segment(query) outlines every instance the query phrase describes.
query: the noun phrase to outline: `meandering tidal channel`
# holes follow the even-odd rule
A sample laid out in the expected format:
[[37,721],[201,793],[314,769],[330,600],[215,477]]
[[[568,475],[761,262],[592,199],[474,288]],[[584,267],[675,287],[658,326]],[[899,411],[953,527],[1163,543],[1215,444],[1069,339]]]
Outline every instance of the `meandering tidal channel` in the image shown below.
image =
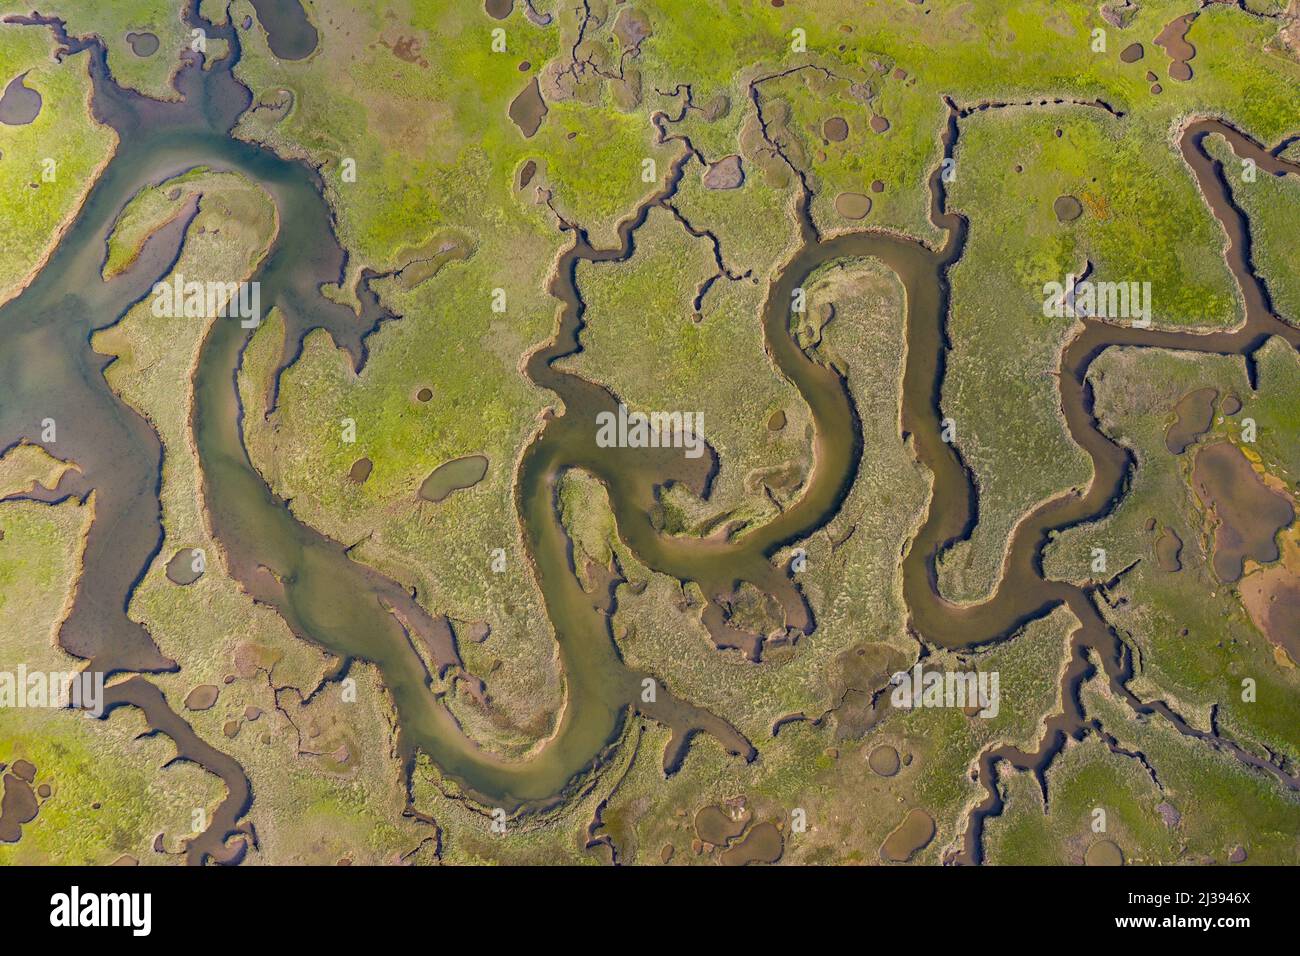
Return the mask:
[[[906,291],[907,350],[899,426],[935,479],[928,513],[903,558],[903,586],[912,628],[926,642],[953,648],[991,643],[1065,603],[1079,619],[1059,713],[1034,754],[999,747],[980,756],[979,772],[989,796],[970,818],[960,860],[978,861],[981,820],[1000,809],[995,776],[1001,762],[1041,772],[1067,738],[1093,730],[1076,694],[1094,651],[1114,687],[1137,711],[1161,713],[1185,733],[1207,738],[1295,787],[1298,781],[1225,740],[1192,729],[1165,705],[1140,701],[1126,688],[1130,667],[1126,646],[1098,614],[1091,589],[1043,579],[1040,555],[1050,532],[1104,515],[1119,499],[1134,461],[1096,428],[1086,374],[1091,361],[1110,345],[1148,346],[1249,355],[1271,334],[1300,347],[1300,332],[1273,315],[1266,292],[1250,266],[1246,226],[1201,142],[1218,133],[1267,172],[1300,172],[1219,121],[1192,122],[1181,135],[1182,152],[1230,240],[1226,255],[1246,302],[1246,322],[1237,330],[1204,335],[1135,329],[1086,320],[1061,355],[1060,398],[1070,435],[1093,459],[1095,475],[1085,495],[1065,494],[1034,509],[1016,528],[995,593],[979,606],[953,606],[937,593],[936,557],[969,532],[976,512],[973,479],[952,446],[942,441],[938,399],[946,351],[947,271],[965,245],[966,221],[946,210],[938,171],[930,179],[932,220],[948,235],[942,249],[871,229],[823,239],[812,224],[806,182],[794,209],[803,241],[771,280],[762,316],[764,343],[775,365],[808,403],[815,428],[812,471],[799,499],[773,520],[734,539],[664,536],[651,521],[659,487],[677,481],[706,496],[717,465],[713,454],[691,461],[678,449],[597,448],[595,416],[619,404],[609,390],[556,367],[555,361],[578,350],[584,307],[576,279],[578,264],[626,261],[650,209],[673,196],[695,149],[658,114],[659,137],[683,145],[662,188],[619,225],[616,245],[601,250],[575,225],[549,286],[560,305],[555,337],[527,356],[525,374],[558,397],[564,412],[546,416],[520,459],[513,494],[530,565],[555,631],[566,702],[554,735],[525,759],[510,762],[477,747],[430,688],[431,675],[414,642],[429,648],[438,675],[461,666],[450,627],[393,580],[350,559],[343,546],[297,521],[253,466],[244,445],[237,377],[252,332],[231,319],[211,323],[193,376],[192,424],[208,521],[227,570],[252,597],[275,608],[297,635],[338,655],[376,665],[398,711],[400,749],[409,770],[420,751],[477,803],[514,813],[554,806],[616,746],[632,713],[661,722],[673,730],[664,768],[674,770],[699,731],[748,761],[756,748],[724,720],[671,694],[659,681],[624,664],[610,630],[618,576],[589,591],[581,584],[557,504],[558,481],[571,468],[593,475],[606,487],[621,538],[647,566],[702,589],[704,622],[715,642],[760,660],[764,639],[727,621],[726,600],[745,581],[781,605],[787,630],[809,635],[816,627],[810,607],[776,554],[832,520],[855,480],[864,442],[857,412],[843,377],[801,350],[790,333],[790,294],[820,267],[836,260],[873,257],[895,271]],[[88,337],[118,320],[173,267],[195,207],[154,235],[131,270],[107,282],[100,277],[108,237],[120,211],[140,189],[200,165],[239,172],[267,190],[279,209],[280,231],[257,273],[264,309],[279,306],[287,326],[280,370],[293,363],[309,330],[324,327],[361,368],[367,335],[392,316],[362,282],[360,316],[320,295],[321,284],[339,282],[347,266],[316,171],[230,136],[252,97],[231,73],[241,51],[236,30],[204,22],[192,3],[187,19],[230,45],[229,55],[204,69],[196,57],[177,76],[178,103],[157,102],[123,90],[111,79],[99,41],[69,37],[58,20],[28,19],[52,29],[69,52],[89,52],[95,116],[119,132],[120,145],[49,261],[27,289],[0,310],[1,450],[28,441],[78,465],[55,489],[38,489],[27,497],[50,502],[94,494],[95,508],[74,601],[58,635],[61,646],[96,670],[139,674],[176,668],[127,612],[132,592],[163,544],[159,489],[163,448],[149,424],[110,392]],[[110,684],[111,704],[135,706],[190,759],[222,778],[230,790],[207,830],[188,845],[191,862],[238,860],[251,838],[242,822],[253,793],[239,764],[201,741],[146,678],[135,676]],[[958,110],[951,103],[942,146],[950,156],[958,133]],[[58,442],[42,442],[41,421],[58,421]],[[657,684],[653,702],[642,699],[646,680]]]

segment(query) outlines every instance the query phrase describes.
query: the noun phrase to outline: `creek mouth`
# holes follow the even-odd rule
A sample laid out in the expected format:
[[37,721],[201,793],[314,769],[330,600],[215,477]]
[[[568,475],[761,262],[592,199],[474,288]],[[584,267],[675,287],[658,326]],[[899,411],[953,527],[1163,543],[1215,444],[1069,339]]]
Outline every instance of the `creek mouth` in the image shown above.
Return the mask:
[[[964,247],[965,217],[946,211],[939,168],[930,175],[931,219],[948,236],[942,248],[871,229],[821,238],[811,220],[811,192],[802,173],[796,215],[803,242],[771,279],[761,317],[765,345],[777,370],[799,390],[814,420],[813,466],[802,496],[773,520],[731,541],[665,536],[651,520],[660,488],[678,482],[706,500],[718,465],[714,452],[692,460],[679,449],[598,448],[596,416],[618,410],[614,393],[555,366],[579,350],[584,308],[576,266],[626,262],[651,208],[670,200],[697,151],[662,112],[653,118],[660,140],[682,146],[662,187],[619,224],[615,246],[596,249],[580,226],[563,223],[573,240],[558,260],[549,289],[559,304],[554,337],[525,358],[524,374],[561,400],[564,413],[546,416],[518,462],[513,494],[528,560],[554,630],[567,700],[555,734],[526,760],[506,761],[472,742],[429,685],[461,667],[451,624],[426,610],[397,582],[351,559],[343,546],[297,521],[252,465],[243,441],[243,415],[235,384],[252,331],[219,319],[209,325],[193,377],[192,425],[209,528],[228,572],[253,599],[274,607],[296,635],[341,657],[376,665],[398,713],[398,749],[409,774],[419,751],[475,802],[516,813],[551,808],[620,741],[631,714],[655,720],[673,729],[662,765],[671,774],[701,731],[746,761],[757,756],[754,746],[724,720],[671,695],[658,679],[626,666],[609,629],[621,575],[611,566],[602,586],[588,592],[577,575],[557,501],[559,482],[570,469],[590,473],[605,486],[621,540],[651,569],[699,585],[707,600],[701,618],[716,643],[760,660],[765,638],[730,624],[726,599],[744,582],[774,598],[790,636],[814,632],[812,609],[775,555],[832,520],[856,479],[864,441],[856,407],[841,374],[803,352],[790,333],[791,292],[823,265],[842,259],[876,258],[895,272],[906,290],[907,345],[899,429],[934,476],[932,504],[902,559],[903,586],[911,627],[926,641],[956,649],[997,641],[1065,603],[1084,624],[1073,638],[1064,709],[1033,756],[1001,747],[981,755],[978,772],[990,795],[968,822],[963,859],[978,860],[980,823],[1001,808],[995,781],[999,762],[1042,770],[1066,739],[1089,729],[1076,695],[1096,650],[1113,684],[1136,711],[1163,715],[1185,733],[1236,746],[1191,728],[1163,704],[1141,702],[1124,686],[1132,673],[1125,646],[1096,611],[1092,591],[1043,579],[1039,558],[1050,532],[1104,515],[1120,497],[1133,460],[1097,429],[1085,372],[1093,359],[1112,344],[1249,354],[1271,334],[1297,345],[1297,331],[1274,317],[1248,262],[1248,236],[1200,142],[1214,132],[1257,157],[1260,168],[1295,170],[1223,123],[1205,120],[1185,128],[1179,145],[1231,239],[1227,257],[1246,300],[1246,322],[1239,330],[1206,335],[1138,330],[1087,320],[1062,354],[1060,399],[1071,437],[1093,458],[1095,477],[1086,494],[1061,496],[1036,508],[1016,528],[994,596],[977,606],[953,606],[937,592],[936,556],[974,527],[973,478],[953,446],[941,439],[939,396],[946,356],[947,271]],[[154,235],[129,271],[105,283],[100,276],[106,238],[119,212],[140,188],[199,165],[241,172],[268,190],[283,225],[257,275],[266,309],[279,306],[286,326],[284,347],[267,399],[273,408],[279,374],[296,360],[307,332],[323,327],[361,369],[367,335],[394,315],[383,308],[363,272],[360,316],[319,294],[347,272],[317,173],[229,135],[252,96],[230,73],[241,52],[237,31],[205,22],[192,1],[186,20],[229,42],[231,54],[206,68],[193,56],[176,76],[179,103],[156,102],[120,89],[108,74],[102,43],[68,37],[57,19],[16,18],[51,28],[69,52],[89,51],[95,115],[118,131],[122,144],[44,270],[0,315],[8,347],[0,358],[0,381],[21,400],[0,408],[0,448],[41,443],[38,423],[47,415],[65,422],[56,450],[82,469],[27,497],[50,502],[95,494],[97,507],[72,608],[58,635],[61,647],[109,674],[173,670],[146,630],[125,614],[133,591],[161,548],[160,442],[146,421],[111,393],[101,373],[108,362],[88,349],[89,333],[114,323],[174,266],[194,208]],[[109,685],[111,706],[133,705],[188,758],[221,778],[229,790],[208,830],[188,845],[189,860],[235,862],[254,840],[242,818],[252,800],[251,785],[237,762],[201,741],[146,678],[134,676]],[[942,154],[953,154],[959,111],[950,101]],[[1266,770],[1264,762],[1236,747],[1238,758]]]

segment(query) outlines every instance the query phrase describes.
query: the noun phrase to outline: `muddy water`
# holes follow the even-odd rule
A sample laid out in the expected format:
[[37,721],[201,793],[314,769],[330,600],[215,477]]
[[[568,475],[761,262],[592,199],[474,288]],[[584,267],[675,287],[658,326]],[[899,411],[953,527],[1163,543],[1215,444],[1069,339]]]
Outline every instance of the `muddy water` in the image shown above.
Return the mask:
[[1155,44],[1163,49],[1171,60],[1168,71],[1171,78],[1180,81],[1190,80],[1192,76],[1192,69],[1188,63],[1196,55],[1195,47],[1185,39],[1199,12],[1191,12],[1170,22],[1154,40]]
[[368,480],[373,470],[373,462],[368,458],[363,457],[354,461],[349,471],[349,480],[354,483],[361,484]]
[[1167,448],[1172,454],[1180,455],[1212,426],[1215,402],[1218,397],[1217,389],[1209,387],[1195,390],[1182,397],[1175,405],[1173,411],[1175,419],[1166,432],[1165,442]]
[[895,776],[899,771],[901,765],[899,753],[892,745],[882,744],[873,749],[868,758],[869,768],[879,776],[886,777]]
[[1088,847],[1084,855],[1085,866],[1119,866],[1124,864],[1124,856],[1122,850],[1115,842],[1108,840],[1099,840]]
[[887,836],[880,849],[880,855],[883,860],[890,862],[907,862],[933,839],[936,831],[934,822],[930,815],[921,809],[913,808],[891,833]]
[[1241,584],[1242,597],[1255,625],[1288,655],[1292,661],[1300,662],[1300,575],[1285,566],[1280,566],[1250,575]]
[[724,846],[742,834],[749,822],[749,814],[734,816],[717,805],[707,805],[697,811],[694,821],[695,833],[703,842],[717,846]]
[[1155,541],[1154,548],[1158,567],[1163,571],[1170,573],[1179,572],[1182,567],[1180,556],[1183,547],[1183,543],[1179,536],[1173,529],[1165,528]]
[[27,73],[22,73],[9,82],[0,98],[0,122],[9,125],[26,125],[32,123],[40,113],[43,101],[39,92],[25,84]]
[[1212,509],[1217,526],[1215,530],[1212,563],[1216,577],[1223,582],[1235,582],[1241,577],[1246,559],[1265,564],[1276,561],[1281,557],[1276,538],[1279,532],[1295,520],[1295,512],[1289,497],[1268,487],[1236,446],[1226,442],[1217,442],[1203,448],[1197,453],[1192,474],[1193,487],[1206,506]]
[[317,47],[319,34],[307,16],[300,0],[251,0],[259,22],[267,34],[268,47],[275,56],[283,60],[300,60],[310,55]]
[[126,37],[134,55],[144,58],[151,56],[159,50],[160,40],[156,35],[150,32],[127,32]]
[[169,580],[178,585],[185,586],[196,582],[202,575],[201,566],[198,553],[194,549],[183,548],[178,550],[167,563],[165,573]]
[[1068,195],[1059,196],[1054,202],[1053,209],[1059,223],[1071,222],[1079,218],[1083,212],[1083,207],[1081,203],[1076,197]]
[[[841,375],[806,355],[790,334],[792,294],[822,265],[846,258],[876,258],[893,269],[906,289],[907,349],[900,427],[935,478],[932,504],[903,561],[904,593],[914,628],[932,642],[958,648],[998,640],[1064,602],[1083,620],[1066,677],[1065,707],[1033,756],[1002,747],[981,756],[980,779],[989,787],[999,762],[1040,767],[1085,724],[1075,692],[1088,667],[1083,648],[1097,649],[1118,692],[1139,712],[1161,714],[1189,735],[1202,736],[1161,703],[1145,704],[1126,690],[1130,664],[1084,590],[1041,579],[1038,557],[1050,531],[1106,513],[1117,499],[1132,462],[1095,428],[1085,372],[1094,357],[1111,344],[1148,345],[1248,354],[1269,334],[1298,335],[1274,319],[1248,265],[1239,218],[1215,180],[1199,139],[1228,128],[1204,122],[1183,133],[1183,151],[1234,242],[1227,253],[1246,300],[1248,321],[1241,331],[1195,336],[1085,323],[1062,357],[1061,400],[1070,433],[1093,459],[1097,476],[1084,496],[1065,495],[1036,509],[1016,528],[996,594],[981,605],[958,608],[937,596],[936,555],[973,526],[974,490],[964,463],[940,434],[938,399],[946,349],[947,269],[963,247],[965,219],[945,212],[938,170],[931,176],[932,219],[949,237],[940,251],[900,237],[867,231],[823,239],[812,225],[806,188],[797,207],[803,244],[771,280],[761,319],[765,345],[776,367],[803,395],[815,427],[812,469],[802,496],[778,517],[729,541],[667,537],[655,525],[658,489],[672,480],[706,496],[718,463],[712,454],[689,460],[680,449],[597,448],[596,415],[618,409],[610,391],[554,367],[555,360],[579,350],[583,311],[578,271],[628,259],[650,208],[672,197],[694,150],[686,142],[663,187],[619,226],[616,246],[599,250],[575,227],[550,289],[560,304],[554,338],[527,357],[525,373],[558,396],[563,412],[546,418],[519,461],[514,494],[531,568],[555,630],[567,701],[555,734],[526,760],[508,763],[473,744],[428,685],[460,664],[449,623],[428,613],[397,583],[351,560],[341,545],[298,523],[253,467],[242,442],[242,414],[234,384],[251,333],[229,320],[211,324],[194,376],[192,421],[210,527],[228,571],[251,595],[277,609],[295,633],[343,657],[375,663],[398,710],[401,751],[409,763],[420,750],[475,800],[511,810],[547,806],[561,796],[616,743],[631,712],[672,727],[664,769],[677,769],[695,732],[705,731],[746,760],[756,755],[748,741],[718,717],[673,697],[654,677],[627,669],[609,631],[617,574],[611,568],[606,587],[586,592],[576,574],[555,497],[562,474],[575,467],[596,476],[607,488],[620,536],[650,568],[699,585],[708,601],[703,618],[715,640],[759,658],[765,636],[746,633],[726,620],[727,599],[743,581],[774,598],[788,632],[813,632],[811,609],[774,554],[820,528],[834,516],[855,479],[862,445],[860,421]],[[388,316],[363,282],[361,318],[319,295],[319,284],[338,281],[346,265],[314,172],[227,136],[251,98],[229,73],[240,52],[236,33],[203,25],[232,44],[232,55],[206,71],[191,66],[180,73],[181,103],[155,103],[121,91],[108,79],[101,46],[90,45],[96,114],[122,133],[122,145],[62,243],[33,285],[0,312],[8,349],[0,357],[0,383],[21,401],[0,406],[0,449],[26,438],[83,468],[43,500],[95,490],[97,515],[86,546],[86,568],[59,642],[105,670],[148,671],[173,666],[123,610],[162,542],[157,495],[161,447],[146,422],[115,399],[102,378],[104,362],[87,349],[88,332],[114,321],[171,268],[190,215],[155,235],[131,271],[110,282],[99,281],[105,239],[115,215],[138,189],[199,164],[240,171],[266,188],[279,207],[282,230],[258,274],[264,308],[280,307],[287,325],[281,369],[296,359],[307,330],[325,327],[361,367],[365,335]],[[222,777],[229,790],[208,832],[190,845],[190,859],[236,859],[248,845],[238,823],[252,796],[236,762],[198,740],[152,685],[138,676],[109,688],[114,703],[136,705],[182,754]],[[1001,807],[995,785],[967,828],[967,856],[978,857],[979,820]],[[1233,148],[1253,150],[1262,169],[1280,162],[1237,136]],[[943,134],[944,152],[950,155],[957,131],[955,107]],[[55,443],[39,434],[46,416],[61,422]],[[1264,763],[1216,738],[1246,763]],[[659,113],[660,140],[675,139]],[[656,688],[653,702],[643,702],[645,681]],[[432,675],[416,646],[427,648]]]
[[756,863],[772,864],[778,862],[784,850],[784,842],[781,832],[775,824],[765,821],[754,826],[740,842],[724,851],[720,856],[720,861],[723,865],[740,866]]
[[546,104],[541,94],[538,80],[535,76],[512,101],[508,109],[509,117],[519,129],[525,138],[530,138],[537,133],[548,111]]
[[[1041,553],[1050,532],[1104,516],[1119,502],[1134,464],[1131,454],[1100,432],[1092,413],[1092,392],[1085,376],[1093,360],[1111,346],[1168,348],[1245,357],[1253,381],[1252,354],[1271,336],[1278,336],[1300,350],[1300,330],[1274,315],[1265,286],[1252,269],[1248,223],[1233,199],[1221,167],[1205,150],[1204,139],[1220,134],[1240,158],[1251,158],[1266,173],[1300,175],[1300,164],[1285,162],[1223,121],[1206,119],[1188,122],[1179,138],[1180,150],[1228,241],[1224,257],[1242,296],[1245,319],[1237,329],[1204,333],[1167,332],[1086,320],[1062,353],[1058,380],[1061,405],[1071,437],[1091,458],[1095,475],[1084,495],[1068,493],[1039,506],[1020,522],[1009,545],[1000,584],[991,599],[976,607],[958,608],[934,596],[933,561],[929,589],[905,588],[914,620],[923,619],[934,635],[946,624],[977,624],[973,637],[979,642],[1064,602],[1083,624],[1072,639],[1072,656],[1061,682],[1063,709],[1046,721],[1045,732],[1034,752],[1003,745],[985,752],[978,760],[978,778],[988,794],[970,815],[962,850],[952,858],[958,862],[978,862],[982,857],[981,838],[983,819],[1001,812],[1002,800],[997,788],[999,763],[1034,773],[1043,784],[1045,769],[1070,737],[1080,738],[1091,730],[1102,731],[1087,720],[1078,699],[1079,686],[1095,672],[1085,654],[1095,652],[1114,693],[1139,715],[1160,715],[1184,735],[1204,740],[1293,789],[1300,789],[1300,778],[1213,732],[1197,730],[1162,701],[1142,701],[1126,686],[1134,671],[1129,649],[1107,625],[1096,607],[1096,588],[1081,589],[1041,579]],[[934,511],[917,539],[936,540],[938,530],[929,530]],[[956,474],[946,470],[936,482],[952,480]]]
[[15,843],[21,838],[23,826],[35,819],[39,809],[39,804],[30,781],[17,773],[15,768],[14,772],[4,774],[0,784],[3,789],[3,795],[0,799],[0,843]]
[[486,457],[479,455],[472,455],[448,461],[436,468],[422,483],[418,492],[420,497],[434,503],[441,502],[455,492],[473,487],[481,481],[486,474],[489,462]]

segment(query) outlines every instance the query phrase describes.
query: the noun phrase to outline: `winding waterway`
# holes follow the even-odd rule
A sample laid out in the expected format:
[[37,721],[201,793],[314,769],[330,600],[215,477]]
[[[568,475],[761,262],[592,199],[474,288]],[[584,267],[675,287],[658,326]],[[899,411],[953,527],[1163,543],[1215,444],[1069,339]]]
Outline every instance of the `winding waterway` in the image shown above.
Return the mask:
[[[618,574],[589,591],[581,585],[557,502],[558,483],[572,468],[593,475],[605,485],[622,539],[647,567],[699,586],[707,601],[701,616],[715,642],[761,660],[764,639],[727,621],[727,599],[744,582],[771,596],[783,611],[787,632],[813,633],[812,610],[776,554],[830,522],[853,485],[864,446],[858,413],[843,377],[799,348],[790,331],[790,295],[818,269],[837,260],[873,257],[894,270],[905,288],[907,349],[899,427],[935,478],[928,513],[902,559],[903,587],[911,625],[925,641],[954,649],[998,641],[1064,603],[1079,617],[1063,701],[1036,753],[996,747],[979,757],[979,774],[989,796],[971,816],[959,861],[978,861],[982,820],[1001,809],[995,778],[1001,763],[1041,772],[1067,738],[1096,730],[1078,705],[1078,684],[1091,670],[1086,651],[1096,652],[1113,687],[1139,712],[1156,714],[1296,786],[1298,782],[1228,741],[1193,729],[1165,705],[1140,701],[1126,688],[1131,666],[1124,644],[1097,612],[1093,590],[1043,579],[1040,556],[1050,532],[1102,516],[1120,499],[1134,461],[1096,427],[1086,375],[1092,359],[1113,344],[1249,355],[1271,334],[1300,347],[1300,333],[1273,315],[1265,289],[1250,267],[1248,232],[1201,140],[1218,133],[1267,172],[1299,171],[1219,121],[1192,122],[1181,134],[1182,152],[1230,240],[1226,255],[1245,302],[1245,323],[1237,330],[1204,335],[1143,330],[1084,320],[1061,356],[1060,398],[1070,436],[1093,458],[1095,476],[1085,494],[1065,494],[1034,509],[1015,529],[996,592],[978,606],[951,605],[937,591],[936,560],[945,547],[969,533],[976,512],[973,477],[941,432],[938,401],[946,351],[947,272],[965,245],[966,220],[946,210],[938,169],[930,178],[932,220],[948,236],[941,249],[872,229],[822,238],[813,226],[805,177],[795,209],[802,242],[769,282],[762,318],[764,344],[775,366],[808,403],[814,426],[813,469],[799,499],[773,520],[731,539],[665,536],[652,521],[660,488],[675,481],[706,497],[718,462],[713,454],[692,461],[679,449],[609,449],[596,447],[596,416],[619,405],[609,390],[556,367],[556,361],[579,350],[584,308],[576,267],[627,260],[650,210],[674,196],[686,166],[698,155],[686,138],[670,135],[671,117],[655,115],[659,138],[682,146],[662,187],[619,225],[615,246],[597,249],[576,225],[551,277],[550,291],[560,303],[554,337],[527,356],[524,372],[558,397],[562,412],[546,416],[521,457],[513,490],[520,530],[558,645],[566,699],[555,733],[523,760],[505,761],[470,740],[437,694],[416,642],[430,650],[437,677],[461,667],[451,629],[394,581],[350,558],[342,545],[297,521],[252,465],[245,447],[236,378],[252,332],[230,319],[211,323],[193,377],[192,424],[209,526],[228,572],[254,598],[275,608],[296,634],[342,657],[374,663],[397,707],[400,749],[409,769],[420,751],[477,803],[518,813],[551,807],[607,757],[635,713],[673,728],[664,769],[677,769],[695,733],[704,732],[747,761],[757,754],[752,744],[721,718],[674,696],[661,682],[624,664],[610,628]],[[121,143],[67,234],[31,286],[0,310],[0,381],[13,400],[0,407],[0,450],[26,440],[79,465],[56,489],[38,489],[31,497],[49,502],[94,494],[95,512],[74,601],[58,635],[61,647],[99,670],[140,674],[176,668],[126,612],[132,593],[162,544],[159,498],[162,447],[148,423],[114,396],[102,377],[106,361],[88,348],[90,333],[118,321],[174,265],[194,208],[153,236],[130,271],[105,283],[100,275],[108,235],[119,212],[140,189],[199,165],[240,172],[266,189],[279,209],[280,231],[257,274],[265,310],[278,305],[287,327],[279,370],[296,360],[307,332],[324,327],[361,368],[367,335],[392,316],[362,282],[360,315],[323,297],[318,289],[345,276],[346,263],[316,171],[230,136],[252,97],[230,72],[241,51],[236,30],[202,21],[192,3],[187,19],[230,45],[230,55],[204,69],[196,58],[178,74],[179,103],[160,103],[120,89],[107,72],[102,44],[68,37],[57,20],[41,20],[69,49],[90,55],[95,115],[120,133]],[[207,831],[188,845],[191,862],[238,860],[251,838],[240,823],[253,795],[236,762],[200,741],[147,679],[136,676],[112,684],[114,706],[134,705],[190,759],[223,778],[229,791]],[[952,103],[942,139],[945,156],[955,148],[960,112]],[[42,421],[59,422],[57,441],[42,442]]]

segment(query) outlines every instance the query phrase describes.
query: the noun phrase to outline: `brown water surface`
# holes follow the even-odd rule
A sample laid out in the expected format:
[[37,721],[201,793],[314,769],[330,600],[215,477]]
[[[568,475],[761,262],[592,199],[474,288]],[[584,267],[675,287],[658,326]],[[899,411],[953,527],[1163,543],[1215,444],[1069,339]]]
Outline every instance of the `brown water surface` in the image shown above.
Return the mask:
[[510,104],[508,112],[511,120],[519,129],[525,138],[531,138],[539,129],[548,111],[546,104],[541,94],[538,79],[534,76]]
[[740,842],[730,847],[720,855],[720,863],[730,866],[742,866],[755,863],[773,864],[779,861],[783,853],[784,845],[782,834],[775,824],[768,822],[761,822],[752,827]]
[[1295,520],[1295,509],[1289,497],[1268,487],[1238,447],[1228,442],[1216,442],[1200,449],[1196,456],[1192,473],[1193,486],[1201,501],[1213,512],[1215,523],[1212,563],[1217,579],[1230,583],[1240,579],[1246,559],[1262,563],[1276,562],[1281,556],[1277,540],[1277,534]]
[[9,82],[0,98],[0,122],[9,125],[28,125],[36,119],[42,108],[43,99],[38,91],[26,85],[26,72],[15,77]]
[[886,838],[880,849],[880,854],[883,859],[889,862],[901,863],[909,861],[914,855],[930,843],[936,833],[934,822],[928,813],[918,808],[912,808],[898,825]]
[[421,484],[418,494],[423,499],[435,503],[443,501],[455,491],[471,488],[482,480],[486,474],[489,462],[486,457],[479,455],[472,455],[451,460],[439,466]]
[[1214,405],[1219,393],[1216,389],[1207,387],[1195,390],[1185,395],[1174,405],[1173,412],[1175,419],[1166,430],[1165,443],[1167,448],[1172,454],[1180,455],[1202,435],[1209,431],[1213,423]]
[[146,31],[134,32],[127,32],[125,37],[134,55],[143,58],[151,56],[158,51],[160,44],[159,38],[155,34]]

